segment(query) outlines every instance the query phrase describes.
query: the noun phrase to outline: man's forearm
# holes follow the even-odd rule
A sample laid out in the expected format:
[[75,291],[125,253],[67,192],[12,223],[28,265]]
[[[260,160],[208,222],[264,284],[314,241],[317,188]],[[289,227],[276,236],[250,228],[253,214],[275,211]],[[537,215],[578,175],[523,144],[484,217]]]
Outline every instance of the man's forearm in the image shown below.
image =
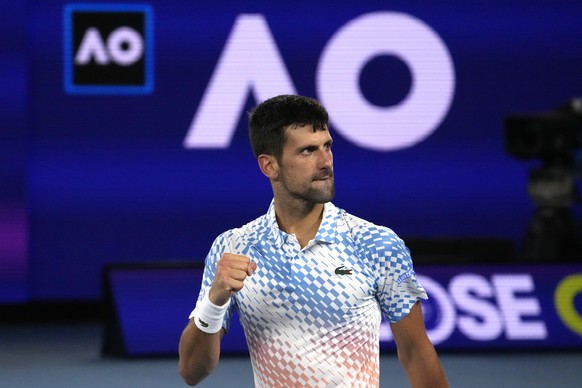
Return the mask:
[[179,347],[179,371],[181,376],[188,385],[195,385],[199,383],[206,377],[212,373],[218,363],[220,354],[220,343],[223,331],[213,334],[208,334],[203,332],[191,321],[184,330],[181,337]]
[[443,369],[437,356],[436,352],[432,346],[415,352],[411,352],[408,357],[401,357],[401,362],[407,374],[411,387],[412,388],[422,388],[426,387],[437,388],[448,388],[449,386]]

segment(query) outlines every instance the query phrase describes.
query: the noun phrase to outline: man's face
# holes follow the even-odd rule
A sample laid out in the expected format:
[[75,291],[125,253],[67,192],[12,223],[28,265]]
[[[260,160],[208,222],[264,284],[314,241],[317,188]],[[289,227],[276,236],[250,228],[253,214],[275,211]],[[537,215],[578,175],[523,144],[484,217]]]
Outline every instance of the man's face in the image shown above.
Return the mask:
[[333,168],[333,160],[331,148],[332,139],[328,130],[313,131],[311,124],[299,127],[291,127],[286,129],[286,140],[279,163],[279,175],[278,179],[282,190],[282,194],[298,199],[302,199],[312,203],[323,203],[331,201],[335,195],[335,190]]

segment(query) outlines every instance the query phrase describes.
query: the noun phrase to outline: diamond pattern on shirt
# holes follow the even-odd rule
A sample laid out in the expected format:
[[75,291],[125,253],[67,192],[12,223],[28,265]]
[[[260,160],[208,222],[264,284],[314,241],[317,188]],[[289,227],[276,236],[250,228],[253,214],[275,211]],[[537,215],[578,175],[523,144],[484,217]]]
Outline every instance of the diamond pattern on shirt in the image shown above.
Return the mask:
[[390,322],[396,322],[407,314],[418,299],[427,299],[426,293],[417,281],[408,250],[400,238],[391,230],[356,217],[329,203],[325,204],[323,219],[314,240],[301,250],[295,237],[280,230],[277,226],[273,202],[267,213],[243,227],[225,232],[216,239],[207,257],[200,299],[212,284],[217,262],[224,252],[245,254],[257,263],[257,271],[245,281],[245,287],[233,297],[224,324],[227,329],[233,308],[237,308],[247,340],[257,387],[320,386],[377,386],[379,382],[379,329],[382,313]]

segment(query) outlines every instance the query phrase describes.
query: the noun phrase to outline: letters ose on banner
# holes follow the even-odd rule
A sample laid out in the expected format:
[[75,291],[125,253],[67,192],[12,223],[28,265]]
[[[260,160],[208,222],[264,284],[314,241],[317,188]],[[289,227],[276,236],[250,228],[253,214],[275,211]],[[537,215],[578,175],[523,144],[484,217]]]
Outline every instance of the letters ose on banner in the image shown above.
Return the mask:
[[[580,266],[533,266],[523,267],[473,266],[469,268],[457,267],[452,269],[432,267],[420,269],[418,278],[429,294],[429,300],[422,302],[428,334],[432,341],[441,348],[458,349],[488,348],[493,349],[518,347],[539,348],[578,347],[582,345],[582,276]],[[382,331],[381,341],[391,346],[393,342],[389,326],[385,324]]]

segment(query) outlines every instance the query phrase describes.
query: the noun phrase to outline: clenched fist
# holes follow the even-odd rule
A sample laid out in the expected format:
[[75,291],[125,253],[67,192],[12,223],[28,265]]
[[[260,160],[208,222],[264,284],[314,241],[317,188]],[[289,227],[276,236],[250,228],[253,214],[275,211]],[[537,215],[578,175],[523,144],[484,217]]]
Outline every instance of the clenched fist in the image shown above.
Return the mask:
[[244,280],[254,272],[257,268],[256,263],[251,261],[249,257],[242,255],[228,253],[224,253],[217,264],[215,277],[209,293],[209,298],[212,303],[218,306],[225,305],[233,294],[241,290],[244,286]]

